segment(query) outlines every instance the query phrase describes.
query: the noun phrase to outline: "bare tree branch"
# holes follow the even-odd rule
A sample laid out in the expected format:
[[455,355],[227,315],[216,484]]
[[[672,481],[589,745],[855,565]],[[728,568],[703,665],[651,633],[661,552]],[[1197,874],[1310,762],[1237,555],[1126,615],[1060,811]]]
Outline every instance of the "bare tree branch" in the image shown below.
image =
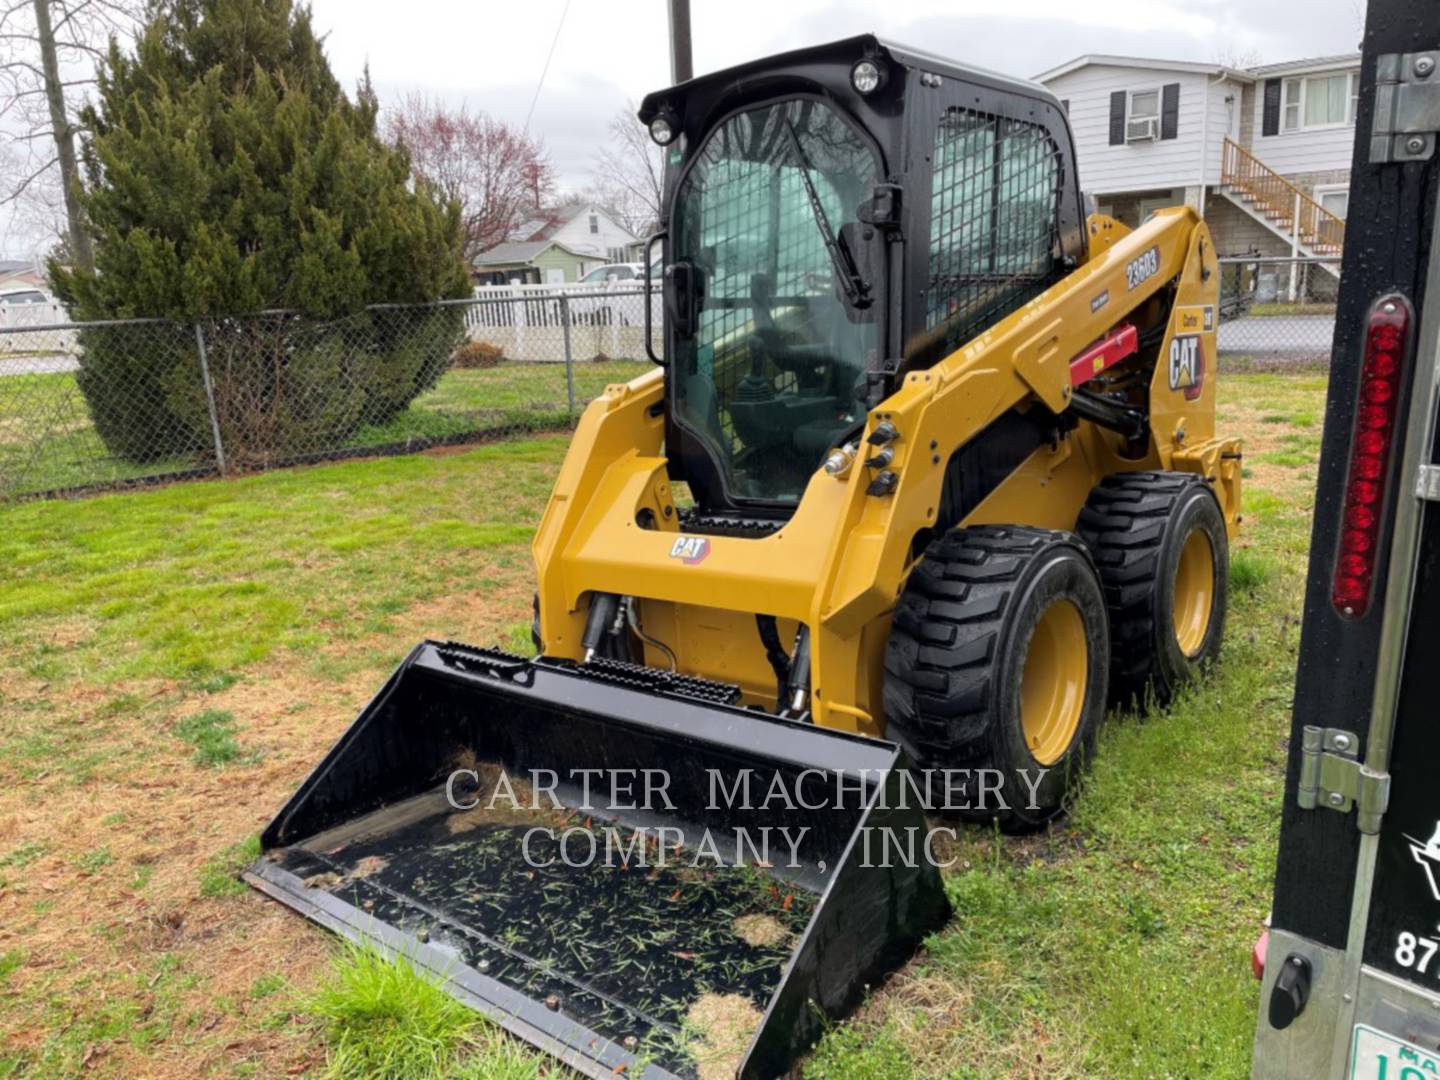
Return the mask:
[[60,233],[63,219],[72,257],[84,260],[88,244],[80,209],[79,141],[84,132],[76,117],[77,89],[93,85],[112,36],[127,37],[137,29],[145,12],[145,0],[0,0],[0,155],[0,205],[23,207],[35,234],[49,238]]
[[420,95],[411,95],[385,117],[388,138],[408,151],[414,171],[444,197],[459,204],[466,233],[466,255],[469,259],[504,239],[553,190],[553,173],[541,142],[484,113],[449,109]]
[[57,163],[58,158],[52,157],[47,162],[24,178],[10,193],[0,198],[0,205],[12,203],[22,197],[30,186],[38,180]]
[[615,212],[621,223],[634,235],[643,236],[654,230],[660,219],[664,169],[663,149],[653,142],[639,121],[633,103],[613,116],[608,127],[608,142],[595,156],[592,165],[592,181],[599,199]]

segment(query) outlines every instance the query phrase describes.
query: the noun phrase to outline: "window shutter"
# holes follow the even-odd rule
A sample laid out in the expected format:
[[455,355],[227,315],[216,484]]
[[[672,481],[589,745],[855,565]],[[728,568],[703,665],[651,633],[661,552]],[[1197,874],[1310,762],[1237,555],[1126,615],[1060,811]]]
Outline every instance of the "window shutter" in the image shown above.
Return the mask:
[[1162,86],[1161,103],[1160,138],[1163,140],[1171,140],[1177,138],[1180,83],[1170,83]]
[[1112,92],[1110,98],[1109,145],[1123,145],[1125,141],[1125,126],[1127,103],[1127,92],[1122,90]]
[[1263,97],[1262,136],[1268,136],[1278,135],[1280,128],[1280,122],[1282,91],[1282,80],[1278,78],[1266,79],[1264,84]]

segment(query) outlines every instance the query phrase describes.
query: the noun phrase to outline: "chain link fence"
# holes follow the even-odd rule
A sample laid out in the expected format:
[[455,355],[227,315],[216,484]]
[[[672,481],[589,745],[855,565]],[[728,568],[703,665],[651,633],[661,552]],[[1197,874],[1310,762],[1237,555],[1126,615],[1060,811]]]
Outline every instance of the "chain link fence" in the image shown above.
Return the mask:
[[1220,292],[1217,348],[1222,363],[1231,370],[1321,366],[1329,361],[1334,330],[1335,306],[1341,267],[1339,259],[1238,257],[1220,259]]
[[133,484],[296,464],[349,456],[396,453],[568,426],[607,384],[632,378],[652,366],[644,358],[644,288],[571,288],[479,288],[474,299],[423,305],[379,305],[354,315],[326,320],[279,311],[186,323],[144,319],[81,323],[16,320],[0,326],[0,499],[74,493]]
[[[568,426],[605,386],[645,372],[646,293],[642,285],[494,286],[477,289],[473,299],[424,305],[380,305],[344,318],[322,320],[281,311],[188,323],[144,319],[81,323],[57,322],[48,306],[0,321],[0,499],[57,494],[362,455],[398,453]],[[1222,258],[1218,336],[1219,361],[1230,370],[1324,364],[1329,359],[1339,267],[1337,259]],[[657,340],[661,318],[658,290],[647,295]]]

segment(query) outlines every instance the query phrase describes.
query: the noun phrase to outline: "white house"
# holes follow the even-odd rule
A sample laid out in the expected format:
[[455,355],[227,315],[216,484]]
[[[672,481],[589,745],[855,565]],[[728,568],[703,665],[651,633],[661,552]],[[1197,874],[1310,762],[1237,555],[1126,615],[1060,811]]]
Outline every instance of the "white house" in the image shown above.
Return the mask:
[[609,263],[629,262],[638,259],[643,242],[617,222],[609,211],[595,204],[578,203],[564,206],[538,209],[511,232],[506,241],[482,252],[474,261],[473,276],[484,283],[509,281],[559,283],[576,281],[592,270]]
[[1207,219],[1220,254],[1338,255],[1342,249],[1358,85],[1358,53],[1240,69],[1213,64],[1091,54],[1082,56],[1036,77],[1060,98],[1073,126],[1081,187],[1094,198],[1098,209],[1134,226],[1155,208],[1183,203],[1199,209]]
[[542,209],[518,228],[512,238],[519,241],[555,240],[570,250],[596,256],[600,262],[617,263],[630,261],[643,241],[616,221],[609,210],[594,204],[577,203],[572,205]]

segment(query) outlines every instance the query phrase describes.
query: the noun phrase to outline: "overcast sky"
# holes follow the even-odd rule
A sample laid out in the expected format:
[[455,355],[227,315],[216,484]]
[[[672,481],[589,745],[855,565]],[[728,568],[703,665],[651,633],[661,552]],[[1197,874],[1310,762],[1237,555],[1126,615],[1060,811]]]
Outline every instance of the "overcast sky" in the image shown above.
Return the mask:
[[[382,98],[419,88],[484,109],[505,120],[523,124],[552,39],[557,45],[530,127],[546,141],[564,185],[582,186],[607,120],[616,110],[669,82],[665,0],[572,0],[556,40],[565,0],[481,0],[467,4],[446,0],[312,0],[316,27],[328,34],[327,47],[334,69],[343,82],[353,83],[367,59]],[[702,74],[767,54],[871,31],[951,58],[1030,77],[1082,53],[1099,52],[1203,61],[1253,54],[1268,62],[1354,51],[1361,36],[1358,0],[806,0],[692,0],[695,70]]]
[[[563,0],[313,0],[314,23],[325,37],[333,70],[346,86],[353,86],[367,62],[384,104],[410,91],[424,91],[523,125],[552,41],[555,52],[531,122],[531,131],[545,140],[564,187],[584,186],[595,151],[614,112],[669,82],[665,0],[571,0],[562,25]],[[767,54],[871,31],[945,56],[1027,77],[1088,51],[1203,61],[1258,58],[1271,62],[1352,51],[1358,47],[1362,0],[801,0],[692,0],[696,72],[711,71]],[[23,253],[5,218],[0,208],[0,248]]]

